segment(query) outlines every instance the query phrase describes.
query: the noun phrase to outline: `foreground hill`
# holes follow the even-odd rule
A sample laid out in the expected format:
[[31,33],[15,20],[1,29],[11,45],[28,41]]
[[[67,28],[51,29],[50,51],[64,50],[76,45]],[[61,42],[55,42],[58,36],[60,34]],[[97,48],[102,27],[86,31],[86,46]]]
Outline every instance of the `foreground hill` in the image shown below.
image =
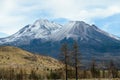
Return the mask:
[[19,48],[7,46],[3,46],[5,47],[0,47],[0,68],[6,67],[19,68],[23,68],[28,70],[29,72],[29,69],[37,69],[41,71],[53,70],[61,68],[63,66],[62,63],[61,63],[57,60],[47,56],[43,56],[35,54],[33,54],[24,50],[23,50]]

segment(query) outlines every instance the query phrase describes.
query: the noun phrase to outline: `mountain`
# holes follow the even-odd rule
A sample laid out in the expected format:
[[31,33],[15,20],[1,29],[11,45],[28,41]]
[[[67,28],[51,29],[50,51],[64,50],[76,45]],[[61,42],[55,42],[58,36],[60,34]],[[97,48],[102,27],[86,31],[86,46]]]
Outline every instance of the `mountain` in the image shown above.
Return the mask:
[[108,60],[113,59],[117,61],[120,60],[120,38],[117,37],[104,31],[100,29],[96,26],[94,25],[90,25],[82,21],[71,21],[66,24],[63,26],[53,22],[49,22],[48,20],[44,20],[40,19],[41,20],[38,20],[34,23],[32,25],[28,25],[23,28],[16,33],[8,37],[0,39],[0,45],[5,45],[16,46],[31,52],[38,53],[56,58],[58,58],[60,51],[61,44],[67,42],[71,47],[75,39],[77,41],[80,48],[79,50],[80,50],[83,60],[83,62],[87,63],[88,62],[93,58],[99,61],[103,60],[104,61]]
[[65,38],[71,38],[76,39],[80,38],[81,40],[86,39],[84,40],[88,40],[92,38],[95,39],[95,38],[98,39],[99,37],[98,38],[99,34],[98,35],[97,37],[97,33],[103,34],[104,36],[118,40],[120,40],[120,38],[117,37],[107,33],[101,30],[94,25],[91,26],[91,25],[84,23],[86,22],[80,21],[70,21],[68,24],[64,25],[64,27],[54,34],[52,34],[52,39],[56,41],[59,41]]
[[44,71],[43,72],[48,69],[51,70],[57,69],[61,68],[63,64],[57,60],[53,58],[47,56],[43,56],[31,53],[16,47],[4,46],[2,47],[0,47],[0,68],[10,67],[14,68],[12,67],[17,68],[24,68],[28,70],[31,69],[36,68],[38,67],[40,71]]
[[6,38],[2,38],[0,41],[1,44],[15,42],[14,45],[29,44],[30,41],[34,39],[40,39],[47,40],[49,35],[55,32],[60,28],[62,27],[62,26],[53,22],[48,22],[50,21],[43,19],[45,20],[39,19],[41,20],[36,20],[35,23],[34,23],[31,25],[27,25],[16,33]]

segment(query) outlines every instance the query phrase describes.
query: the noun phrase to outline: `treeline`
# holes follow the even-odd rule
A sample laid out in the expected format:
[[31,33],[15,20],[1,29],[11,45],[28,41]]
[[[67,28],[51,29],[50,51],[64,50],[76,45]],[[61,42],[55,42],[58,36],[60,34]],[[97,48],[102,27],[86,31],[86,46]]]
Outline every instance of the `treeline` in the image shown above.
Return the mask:
[[[31,68],[30,73],[26,72],[26,70],[21,68],[21,69],[14,68],[10,68],[4,69],[6,68],[1,68],[0,71],[0,80],[39,80],[54,79],[64,79],[66,78],[65,69],[66,68],[62,68],[57,70],[47,70],[48,72],[47,74],[41,73],[43,74],[39,73],[36,73],[38,72],[34,69],[32,69]],[[104,70],[98,68],[94,66],[91,66],[91,68],[86,70],[78,69],[78,75],[77,73],[78,79],[83,79],[98,78],[120,78],[120,74],[119,70],[118,70],[114,68],[113,68],[106,70],[102,69]],[[67,74],[67,78],[68,80],[71,79],[75,79],[76,77],[76,73],[74,72],[76,72],[74,68],[69,67],[67,70],[68,71]]]
[[91,61],[91,65],[89,66],[83,66],[88,68],[86,69],[81,69],[82,64],[81,60],[82,62],[82,56],[79,50],[79,47],[77,42],[75,41],[73,44],[72,49],[70,45],[69,47],[66,43],[61,46],[61,50],[60,59],[65,65],[64,67],[65,77],[63,77],[67,80],[70,78],[73,79],[73,78],[77,80],[81,78],[120,78],[120,74],[119,70],[118,70],[116,65],[115,65],[114,61],[110,60],[108,66],[103,65],[101,68],[100,68],[98,64],[99,64],[101,63],[96,63],[96,62],[93,58]]
[[41,79],[41,75],[38,75],[35,70],[31,70],[31,72],[29,74],[25,71],[27,70],[25,70],[21,68],[22,69],[13,68],[9,67],[11,68],[1,68],[0,71],[0,80],[36,80]]
[[61,71],[57,70],[53,70],[47,69],[43,71],[39,71],[38,69],[34,69],[34,68],[29,70],[28,72],[26,69],[20,68],[16,68],[9,67],[5,68],[0,68],[0,80],[42,80],[46,79],[44,80],[49,79],[60,79],[64,77],[61,75]]

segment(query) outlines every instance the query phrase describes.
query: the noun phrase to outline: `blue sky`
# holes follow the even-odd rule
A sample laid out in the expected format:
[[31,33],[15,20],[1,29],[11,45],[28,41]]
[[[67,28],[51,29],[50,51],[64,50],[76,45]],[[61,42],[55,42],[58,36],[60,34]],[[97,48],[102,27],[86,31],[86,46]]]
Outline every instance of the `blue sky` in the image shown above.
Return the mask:
[[[87,23],[96,25],[103,30],[104,30],[112,34],[116,35],[120,37],[120,0],[0,0],[0,32],[11,35],[12,34],[16,32],[23,27],[28,24],[30,24],[34,23],[35,20],[40,19],[47,19],[51,21],[56,21],[54,22],[65,24],[67,21],[72,20],[76,21],[74,20],[84,21]],[[1,34],[0,37],[3,37]]]

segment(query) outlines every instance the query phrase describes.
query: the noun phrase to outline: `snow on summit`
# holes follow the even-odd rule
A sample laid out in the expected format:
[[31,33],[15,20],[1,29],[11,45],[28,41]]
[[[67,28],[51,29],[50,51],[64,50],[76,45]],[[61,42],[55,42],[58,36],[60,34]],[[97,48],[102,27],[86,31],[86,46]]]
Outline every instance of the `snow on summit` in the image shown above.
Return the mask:
[[[96,37],[96,34],[100,34],[104,35],[117,40],[120,40],[119,38],[103,31],[98,28],[94,25],[90,25],[82,21],[70,21],[66,24],[63,26],[54,22],[51,22],[45,19],[38,19],[40,20],[36,20],[32,25],[28,25],[24,27],[16,33],[6,38],[4,38],[0,40],[0,44],[4,43],[11,42],[19,40],[22,42],[23,41],[28,42],[33,39],[46,39],[48,41],[59,41],[65,38],[67,39],[70,38],[83,40],[87,40],[95,38],[99,38],[98,35]],[[97,39],[97,40],[101,41],[98,39]]]

